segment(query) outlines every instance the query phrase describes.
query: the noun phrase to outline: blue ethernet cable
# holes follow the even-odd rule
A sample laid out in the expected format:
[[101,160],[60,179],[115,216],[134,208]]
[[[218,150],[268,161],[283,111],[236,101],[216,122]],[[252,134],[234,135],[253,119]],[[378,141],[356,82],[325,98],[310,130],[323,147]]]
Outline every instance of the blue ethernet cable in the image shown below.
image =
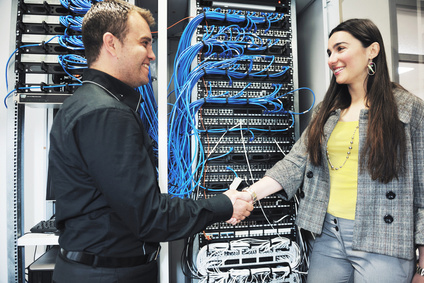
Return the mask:
[[59,0],[62,6],[71,11],[77,14],[84,14],[91,8],[92,4],[92,2],[100,2],[104,0]]
[[[19,90],[23,90],[38,89],[43,89],[56,88],[60,88],[66,86],[64,85],[45,85],[43,86],[22,87],[17,88],[19,89],[14,89],[8,93],[4,99],[4,104],[7,109],[7,103],[6,101],[9,96],[13,93]],[[68,84],[68,86],[80,86],[83,84]]]
[[[197,187],[203,187],[199,184],[203,174],[205,162],[211,158],[224,158],[226,154],[215,157],[205,157],[199,134],[207,133],[225,133],[229,131],[246,131],[251,133],[250,141],[254,139],[254,132],[280,132],[287,131],[290,127],[284,127],[280,129],[265,129],[246,127],[239,129],[197,129],[196,114],[204,103],[249,104],[258,105],[269,113],[288,114],[293,118],[294,114],[283,109],[283,105],[278,96],[282,86],[276,83],[274,91],[265,97],[256,98],[243,98],[244,92],[248,85],[235,95],[228,98],[228,93],[212,96],[212,86],[206,98],[191,102],[192,89],[203,75],[214,75],[227,76],[231,85],[232,79],[259,78],[277,78],[286,74],[290,67],[285,66],[276,71],[270,72],[270,68],[273,63],[274,56],[263,57],[268,63],[262,68],[253,70],[253,62],[261,56],[244,56],[244,50],[262,51],[278,43],[278,39],[274,40],[263,40],[249,31],[256,31],[257,25],[265,23],[270,27],[272,23],[283,19],[283,13],[263,14],[259,18],[255,12],[241,15],[240,11],[234,11],[226,15],[219,12],[221,10],[210,11],[205,8],[203,13],[193,19],[182,34],[174,65],[175,69],[170,82],[174,84],[174,90],[168,94],[175,96],[175,102],[171,104],[172,108],[168,115],[169,129],[169,193],[176,196],[185,197]],[[204,34],[200,43],[190,46],[192,36],[199,23],[207,19],[218,20],[235,23],[243,23],[244,28],[234,24],[228,27],[203,26]],[[189,69],[197,55],[206,46],[205,60],[201,62],[192,70]],[[213,58],[228,59],[215,62]],[[218,46],[219,54],[215,51]]]
[[50,39],[45,42],[44,42],[37,44],[29,44],[20,46],[13,51],[9,57],[6,64],[5,69],[5,76],[6,90],[7,94],[4,99],[4,103],[6,108],[7,108],[7,104],[6,101],[7,99],[15,90],[8,92],[9,90],[8,79],[7,69],[12,58],[19,50],[23,48],[32,47],[41,46],[48,43],[55,38],[58,37],[57,35],[50,38]]
[[84,50],[84,46],[81,35],[65,35],[67,34],[59,36],[58,41],[60,46],[64,47],[71,50]]
[[81,16],[75,16],[67,15],[65,16],[60,16],[59,18],[59,22],[68,29],[81,32],[82,31],[82,27],[83,17]]
[[153,89],[152,84],[152,78],[151,71],[150,69],[148,75],[149,83],[139,87],[136,90],[141,94],[143,101],[140,103],[139,114],[147,132],[152,140],[154,141],[153,145],[153,149],[155,157],[158,158],[158,108]]
[[59,63],[62,67],[66,74],[67,74],[72,78],[80,83],[82,83],[82,81],[68,72],[67,69],[71,70],[82,69],[86,69],[87,67],[87,60],[83,57],[79,55],[73,54],[68,54],[64,55],[59,55],[58,57],[58,61]]
[[229,166],[228,166],[225,168],[233,172],[236,178],[238,177],[238,175],[234,169]]

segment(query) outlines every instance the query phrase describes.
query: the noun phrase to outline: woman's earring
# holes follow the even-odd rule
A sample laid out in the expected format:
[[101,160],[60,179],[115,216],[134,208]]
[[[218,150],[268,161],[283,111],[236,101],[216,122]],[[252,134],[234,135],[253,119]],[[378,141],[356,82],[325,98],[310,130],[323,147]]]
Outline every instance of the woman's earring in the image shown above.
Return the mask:
[[368,71],[368,75],[372,76],[375,75],[376,71],[376,66],[375,62],[371,61],[367,66]]

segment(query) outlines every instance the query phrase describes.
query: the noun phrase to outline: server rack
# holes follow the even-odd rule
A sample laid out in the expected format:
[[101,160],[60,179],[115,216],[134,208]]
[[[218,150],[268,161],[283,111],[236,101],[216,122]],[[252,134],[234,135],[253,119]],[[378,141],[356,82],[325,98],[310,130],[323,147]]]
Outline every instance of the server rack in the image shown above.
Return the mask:
[[[199,0],[191,2],[192,27],[187,26],[181,40],[175,65],[175,76],[181,81],[178,93],[175,86],[175,101],[185,98],[190,99],[190,112],[191,121],[175,125],[190,125],[183,134],[191,134],[190,143],[184,143],[183,152],[189,152],[183,160],[190,160],[193,173],[178,183],[169,179],[169,192],[177,196],[197,198],[207,198],[234,187],[239,189],[249,185],[260,179],[269,168],[288,153],[299,136],[298,121],[298,92],[303,90],[298,89],[295,13],[295,3],[290,1],[235,1],[227,2]],[[294,223],[297,204],[295,199],[285,200],[273,194],[257,204],[250,217],[236,226],[225,223],[216,223],[188,240],[183,258],[184,272],[199,282],[226,282],[230,280],[263,280],[260,282],[302,282],[306,267],[303,261],[304,247],[300,247],[300,234]],[[190,61],[178,58],[197,47],[195,59]],[[191,44],[184,44],[183,37],[188,32],[193,35]],[[177,119],[183,115],[182,106],[175,103],[173,108],[177,108]],[[180,74],[183,67],[191,73],[184,78]],[[186,191],[179,190],[184,184],[188,185]],[[184,85],[189,85],[187,92]]]

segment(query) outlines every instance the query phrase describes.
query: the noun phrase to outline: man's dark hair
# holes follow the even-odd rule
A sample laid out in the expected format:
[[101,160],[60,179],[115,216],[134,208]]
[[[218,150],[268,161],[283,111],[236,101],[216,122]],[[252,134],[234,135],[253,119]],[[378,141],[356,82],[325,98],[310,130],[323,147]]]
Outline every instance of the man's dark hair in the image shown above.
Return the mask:
[[105,0],[107,1],[98,2],[91,7],[84,17],[82,28],[82,36],[85,49],[85,54],[87,61],[89,67],[98,59],[103,42],[103,35],[107,32],[111,33],[123,43],[124,38],[128,32],[128,20],[130,13],[137,12],[145,19],[149,26],[153,26],[155,21],[150,11],[136,6],[124,1],[118,0]]

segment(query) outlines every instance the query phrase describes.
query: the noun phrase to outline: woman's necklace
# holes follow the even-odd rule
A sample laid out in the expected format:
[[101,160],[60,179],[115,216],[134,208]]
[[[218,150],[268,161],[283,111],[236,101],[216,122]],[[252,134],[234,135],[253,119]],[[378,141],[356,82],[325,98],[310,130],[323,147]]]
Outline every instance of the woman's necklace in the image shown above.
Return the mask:
[[357,125],[351,138],[350,145],[348,148],[347,155],[342,165],[338,167],[335,167],[331,162],[328,150],[328,146],[326,146],[326,149],[327,159],[330,165],[332,170],[338,170],[342,168],[345,164],[347,160],[348,160],[352,150],[353,142],[354,144],[354,139],[356,132],[359,127],[359,125]]

